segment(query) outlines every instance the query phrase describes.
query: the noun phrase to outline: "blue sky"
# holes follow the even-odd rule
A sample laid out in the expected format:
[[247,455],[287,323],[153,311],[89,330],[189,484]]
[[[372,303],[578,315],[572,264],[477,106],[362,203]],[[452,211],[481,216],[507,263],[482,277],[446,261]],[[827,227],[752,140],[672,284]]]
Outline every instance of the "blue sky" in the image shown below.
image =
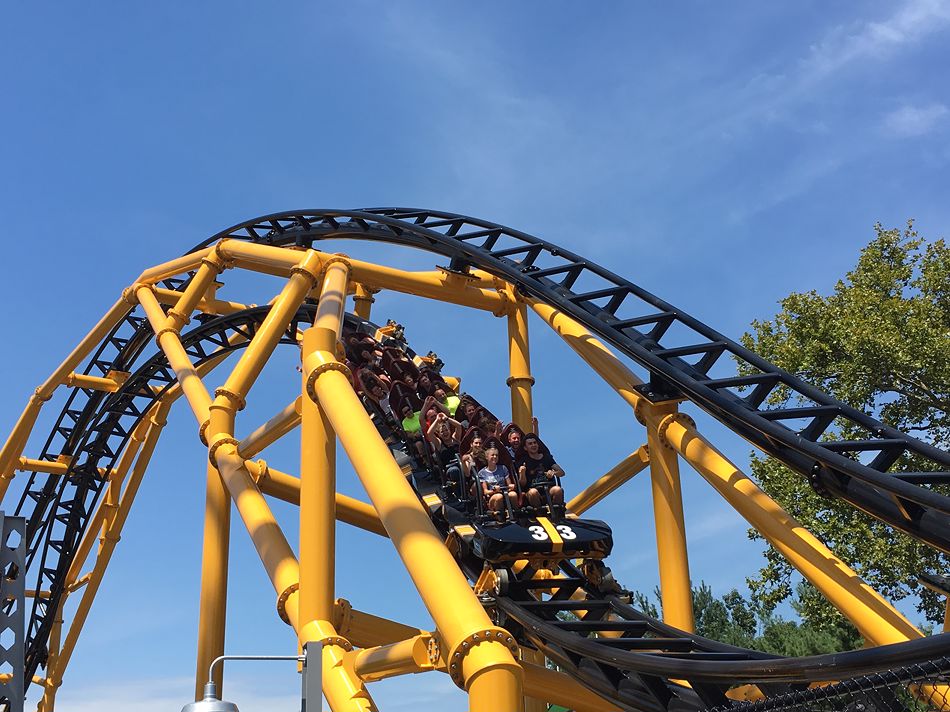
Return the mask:
[[[925,236],[946,236],[948,221],[950,3],[933,0],[852,3],[804,1],[793,3],[681,3],[675,6],[626,3],[311,3],[21,4],[8,6],[2,29],[0,204],[7,268],[3,285],[6,346],[0,354],[0,375],[7,389],[0,430],[7,433],[30,393],[143,268],[173,257],[225,226],[259,214],[291,208],[417,205],[476,215],[529,231],[599,261],[734,337],[775,311],[776,301],[794,289],[827,292],[853,262],[877,220],[894,227],[912,216]],[[175,708],[191,692],[204,467],[191,416],[181,405],[163,439],[61,692],[61,710],[120,709],[122,693],[146,690],[156,708]],[[643,433],[617,398],[582,369],[576,357],[533,321],[534,365],[541,430],[569,474],[564,485],[575,492],[643,442]],[[505,409],[503,322],[397,295],[379,300],[376,315],[400,319],[416,349],[435,348],[470,391]],[[758,548],[745,540],[744,526],[696,475],[683,468],[693,573],[723,592],[758,569]],[[363,609],[429,627],[389,544],[341,525],[339,593]],[[234,526],[228,651],[286,653],[294,640],[273,615],[274,595],[240,527]],[[639,477],[594,511],[618,532],[612,567],[626,586],[653,589],[656,569],[647,477]],[[295,673],[247,664],[229,669],[230,696],[245,709],[294,709]],[[372,687],[382,710],[404,710],[437,703],[446,711],[466,708],[445,678],[424,676]],[[290,400],[297,386],[293,353],[284,353],[268,368],[237,428],[246,433]],[[276,280],[230,278],[227,296],[262,303],[280,289]],[[749,447],[701,421],[731,458],[745,463]],[[276,466],[295,472],[296,450],[291,441],[263,455]],[[432,267],[431,257],[376,251],[373,256],[416,267]],[[341,490],[360,496],[359,483],[341,466]],[[274,505],[294,540],[294,510]]]

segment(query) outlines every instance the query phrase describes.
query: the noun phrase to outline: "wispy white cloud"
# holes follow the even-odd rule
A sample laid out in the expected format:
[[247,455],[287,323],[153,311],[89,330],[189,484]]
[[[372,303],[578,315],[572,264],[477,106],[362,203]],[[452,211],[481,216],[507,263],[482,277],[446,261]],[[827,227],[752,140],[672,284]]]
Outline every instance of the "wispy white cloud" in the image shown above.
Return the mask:
[[887,132],[898,137],[912,137],[921,136],[932,131],[950,112],[943,103],[931,103],[924,106],[904,105],[884,116],[883,126]]
[[879,21],[866,21],[834,28],[819,42],[811,47],[808,55],[802,62],[803,76],[809,80],[824,78],[848,65],[859,61],[884,59],[899,49],[944,29],[950,24],[950,4],[944,0],[909,0],[902,4],[888,17]]

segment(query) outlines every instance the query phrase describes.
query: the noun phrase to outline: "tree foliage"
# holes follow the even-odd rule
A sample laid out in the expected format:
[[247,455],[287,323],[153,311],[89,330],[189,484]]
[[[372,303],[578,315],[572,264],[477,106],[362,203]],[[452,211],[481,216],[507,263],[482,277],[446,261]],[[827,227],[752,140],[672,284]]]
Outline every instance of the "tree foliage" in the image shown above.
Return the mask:
[[[950,250],[942,239],[928,242],[920,237],[910,221],[904,231],[875,225],[875,238],[863,249],[854,269],[838,282],[828,297],[814,291],[791,294],[780,302],[781,310],[773,320],[752,323],[752,331],[743,336],[744,345],[844,402],[874,415],[879,420],[946,450],[950,440]],[[921,596],[919,610],[931,621],[942,620],[944,603],[917,583],[921,572],[944,572],[947,557],[843,503],[817,496],[805,479],[774,460],[753,455],[751,470],[761,487],[889,600],[898,600],[915,593]],[[790,596],[804,621],[824,630],[836,630],[843,620],[810,585],[795,586],[797,579],[783,557],[771,547],[766,552],[767,563],[749,583],[755,602],[768,612]],[[778,390],[769,399],[773,405],[793,405],[790,392]],[[891,470],[927,470],[908,456]],[[847,439],[863,437],[839,425],[834,435]]]
[[[767,612],[754,602],[743,597],[735,588],[720,598],[715,596],[710,586],[703,582],[691,588],[696,634],[734,646],[787,656],[806,656],[857,649],[863,642],[856,630],[845,620],[834,626],[820,625],[807,621],[799,622],[788,620]],[[641,611],[656,618],[661,616],[659,590],[655,590],[652,599],[640,592],[633,592],[632,604]]]

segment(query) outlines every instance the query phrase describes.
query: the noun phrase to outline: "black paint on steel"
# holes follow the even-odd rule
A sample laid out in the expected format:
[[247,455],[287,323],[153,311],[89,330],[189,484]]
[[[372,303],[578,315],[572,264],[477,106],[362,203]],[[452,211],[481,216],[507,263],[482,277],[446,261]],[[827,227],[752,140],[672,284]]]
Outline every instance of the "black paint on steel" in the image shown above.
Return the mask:
[[[358,211],[314,210],[282,212],[241,223],[204,241],[195,250],[225,238],[282,246],[312,246],[314,241],[332,238],[359,238],[415,247],[447,256],[455,268],[468,265],[482,269],[515,284],[522,292],[563,311],[649,371],[661,397],[684,396],[750,442],[808,478],[819,491],[844,500],[886,523],[950,554],[950,498],[911,480],[887,474],[888,468],[903,457],[913,456],[933,464],[929,479],[917,482],[934,482],[948,479],[950,454],[912,437],[847,405],[767,361],[703,323],[633,283],[565,249],[522,232],[476,218],[423,209],[381,208]],[[675,323],[696,336],[690,347],[664,348],[663,337]],[[743,365],[743,373],[730,377],[709,377],[712,366],[725,363],[725,354]],[[866,433],[863,441],[835,441],[829,428],[836,422]],[[792,396],[785,402],[813,404],[809,407],[764,407],[769,395],[783,388]],[[572,291],[581,279],[596,282],[596,288]],[[789,426],[794,418],[809,421],[800,429]],[[874,455],[866,465],[858,459]],[[729,388],[749,388],[735,393]]]
[[[515,284],[519,290],[568,314],[650,372],[655,387],[689,399],[743,437],[810,479],[817,487],[942,550],[950,552],[950,499],[924,485],[947,480],[950,455],[881,423],[779,369],[685,313],[634,284],[573,253],[519,231],[469,217],[426,210],[387,208],[357,211],[313,210],[284,212],[245,222],[207,239],[199,248],[225,238],[282,246],[311,246],[316,240],[353,237],[419,248],[447,257],[453,270],[477,267]],[[36,579],[35,589],[50,591],[49,597],[34,597],[26,634],[26,681],[46,662],[48,639],[55,612],[61,602],[67,573],[105,482],[100,472],[112,469],[135,425],[155,401],[156,394],[176,381],[162,354],[141,360],[154,335],[147,321],[131,309],[88,361],[84,373],[105,377],[110,371],[130,371],[134,375],[114,394],[73,387],[39,458],[54,461],[60,454],[73,457],[66,476],[31,473],[15,513],[27,517],[27,568]],[[189,354],[197,363],[218,354],[208,349],[232,350],[245,344],[227,345],[227,334],[237,330],[251,336],[266,306],[226,317],[197,319],[201,325],[184,337]],[[864,431],[864,440],[845,443],[819,440],[836,420]],[[815,406],[810,410],[761,406],[780,387]],[[911,455],[925,462],[919,478],[886,475],[890,464]],[[665,348],[662,338],[675,323],[697,335],[690,348]],[[708,374],[728,354],[754,374],[712,379]],[[804,416],[811,421],[799,431],[781,421]],[[188,279],[169,279],[162,285],[180,290]],[[584,291],[571,291],[584,280],[598,282]],[[858,456],[875,453],[869,465],[859,463]],[[746,396],[727,389],[750,387]]]

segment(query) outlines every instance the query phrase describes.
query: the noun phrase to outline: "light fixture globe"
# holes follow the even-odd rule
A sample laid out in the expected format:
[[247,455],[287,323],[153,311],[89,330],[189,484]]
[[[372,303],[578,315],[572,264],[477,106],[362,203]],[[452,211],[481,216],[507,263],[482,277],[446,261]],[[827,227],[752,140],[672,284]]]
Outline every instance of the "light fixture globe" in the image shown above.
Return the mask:
[[204,696],[202,700],[189,703],[184,706],[181,712],[239,712],[238,706],[234,703],[218,699],[215,682],[211,681],[204,686]]

